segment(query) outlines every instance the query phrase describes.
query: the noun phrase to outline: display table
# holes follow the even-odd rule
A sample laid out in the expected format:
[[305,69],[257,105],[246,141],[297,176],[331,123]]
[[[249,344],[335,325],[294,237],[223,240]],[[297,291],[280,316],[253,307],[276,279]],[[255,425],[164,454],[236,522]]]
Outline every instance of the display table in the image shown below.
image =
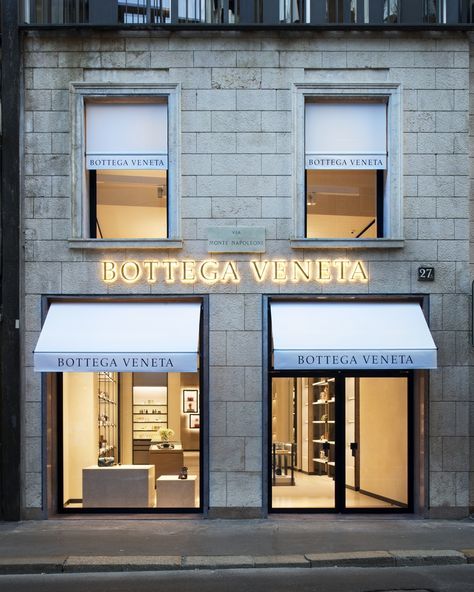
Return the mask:
[[163,475],[177,475],[184,465],[184,457],[182,447],[176,445],[175,448],[159,448],[158,445],[151,445],[149,449],[149,462],[155,466],[155,477],[157,478]]
[[197,475],[189,475],[187,479],[179,479],[178,475],[162,475],[156,481],[156,506],[162,508],[191,508],[196,506],[196,487]]
[[82,473],[83,485],[83,508],[145,508],[154,506],[154,492],[155,470],[153,465],[119,465],[108,467],[100,467],[93,465],[83,469]]

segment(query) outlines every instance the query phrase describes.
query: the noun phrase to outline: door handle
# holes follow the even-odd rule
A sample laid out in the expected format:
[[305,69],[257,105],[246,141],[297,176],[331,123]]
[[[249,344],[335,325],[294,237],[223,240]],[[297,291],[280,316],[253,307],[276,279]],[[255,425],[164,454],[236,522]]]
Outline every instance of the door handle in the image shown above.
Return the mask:
[[358,443],[356,442],[351,442],[350,444],[350,448],[352,452],[352,456],[355,457],[358,449]]

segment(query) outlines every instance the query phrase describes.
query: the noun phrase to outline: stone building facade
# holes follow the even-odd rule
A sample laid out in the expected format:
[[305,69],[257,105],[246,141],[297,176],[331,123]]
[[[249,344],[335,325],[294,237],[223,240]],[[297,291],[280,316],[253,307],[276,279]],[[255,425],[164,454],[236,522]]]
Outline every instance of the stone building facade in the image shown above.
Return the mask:
[[[25,518],[47,517],[55,512],[54,485],[50,472],[52,458],[47,436],[52,412],[48,405],[48,378],[33,370],[33,354],[44,319],[45,297],[206,296],[209,308],[208,391],[208,421],[205,428],[208,505],[202,509],[210,515],[263,516],[268,510],[269,449],[267,445],[268,327],[264,296],[363,296],[391,298],[423,295],[429,304],[428,324],[438,349],[438,368],[419,372],[419,430],[414,463],[417,514],[434,517],[465,517],[474,506],[474,387],[470,316],[474,233],[469,161],[471,155],[472,43],[466,32],[366,32],[122,31],[25,31],[23,38],[23,73],[21,138],[24,148],[21,195],[22,265],[21,269],[22,415],[22,513]],[[298,230],[298,150],[298,92],[340,93],[346,88],[369,94],[376,88],[395,89],[401,103],[400,127],[391,130],[402,137],[400,223],[395,235],[375,244],[305,242]],[[161,87],[176,89],[177,211],[176,236],[149,244],[96,244],[77,234],[77,170],[74,163],[78,135],[75,102],[78,92],[123,88],[132,95]],[[136,282],[103,282],[103,260],[142,262],[147,259],[234,261],[241,271],[240,283],[148,282],[145,272]],[[262,281],[257,281],[247,267],[252,260],[342,260],[361,260],[369,278],[365,283]],[[265,228],[265,253],[208,254],[208,229],[228,226]],[[418,282],[419,266],[435,267],[434,282]]]

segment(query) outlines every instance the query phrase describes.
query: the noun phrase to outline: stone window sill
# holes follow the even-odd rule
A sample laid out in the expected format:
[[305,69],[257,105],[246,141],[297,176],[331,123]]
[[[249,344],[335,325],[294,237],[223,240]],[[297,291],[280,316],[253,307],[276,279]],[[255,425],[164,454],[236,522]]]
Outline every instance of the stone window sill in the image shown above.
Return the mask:
[[305,249],[309,250],[316,249],[400,249],[404,247],[404,239],[391,239],[387,238],[373,239],[313,239],[308,238],[304,239],[290,239],[290,245],[292,249]]
[[105,250],[118,250],[129,249],[146,250],[144,249],[172,250],[181,249],[183,246],[183,239],[140,239],[136,240],[130,239],[116,239],[112,240],[96,239],[69,239],[68,244],[70,249]]

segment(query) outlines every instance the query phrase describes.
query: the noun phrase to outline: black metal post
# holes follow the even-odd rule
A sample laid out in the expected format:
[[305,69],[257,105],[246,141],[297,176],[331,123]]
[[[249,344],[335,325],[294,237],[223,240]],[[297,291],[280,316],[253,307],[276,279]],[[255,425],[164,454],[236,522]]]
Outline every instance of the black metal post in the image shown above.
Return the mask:
[[19,227],[20,223],[19,148],[20,78],[20,42],[18,24],[18,4],[16,0],[3,0],[1,4],[1,30],[2,48],[1,81],[2,98],[1,105],[3,128],[1,150],[1,286],[0,400],[0,517],[5,520],[20,520],[20,388],[19,307],[20,260]]
[[240,8],[239,23],[242,24],[251,24],[255,23],[255,0],[240,0],[240,5],[239,3]]
[[310,21],[312,25],[320,24],[324,24],[326,21],[326,3],[324,3],[319,0],[311,0],[310,7]]
[[423,4],[422,0],[401,0],[401,14],[399,15],[400,21],[405,24],[418,24],[422,23],[424,19],[423,10]]
[[357,10],[356,12],[357,16],[356,20],[357,24],[363,24],[365,21],[365,5],[364,0],[357,0]]
[[275,2],[275,0],[263,0],[263,24],[270,25],[279,23],[280,14],[279,9],[279,2]]
[[369,20],[370,24],[382,24],[384,19],[384,0],[369,0]]

